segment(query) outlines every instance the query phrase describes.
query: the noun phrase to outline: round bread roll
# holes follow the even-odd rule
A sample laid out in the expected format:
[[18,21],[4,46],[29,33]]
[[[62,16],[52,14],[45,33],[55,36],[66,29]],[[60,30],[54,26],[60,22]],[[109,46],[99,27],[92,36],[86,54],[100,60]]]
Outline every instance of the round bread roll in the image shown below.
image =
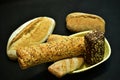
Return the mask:
[[17,59],[16,50],[17,48],[21,47],[30,46],[34,44],[39,44],[45,41],[49,35],[53,32],[55,25],[55,20],[49,17],[37,17],[39,18],[35,18],[25,23],[15,30],[11,35],[8,41],[7,46],[7,54],[10,59],[15,60]]
[[69,30],[73,32],[78,32],[90,30],[96,30],[100,31],[105,32],[105,23],[104,19],[99,16],[92,14],[77,12],[73,12],[75,13],[71,13],[67,15],[66,20],[66,26],[68,29]]

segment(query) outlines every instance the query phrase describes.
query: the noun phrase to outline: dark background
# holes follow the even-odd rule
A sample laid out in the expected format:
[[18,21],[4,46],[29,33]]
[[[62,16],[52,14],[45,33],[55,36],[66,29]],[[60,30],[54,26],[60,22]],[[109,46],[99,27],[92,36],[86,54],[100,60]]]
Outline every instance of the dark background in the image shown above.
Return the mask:
[[6,48],[7,42],[10,36],[14,30],[27,21],[33,18],[41,16],[48,16],[54,18],[56,21],[56,27],[53,33],[55,33],[65,35],[70,35],[71,33],[66,29],[65,22],[66,15],[72,12],[76,12],[76,11],[95,14],[100,16],[105,19],[106,23],[106,31],[105,35],[111,45],[112,53],[110,57],[107,61],[96,67],[87,71],[75,74],[70,74],[63,77],[62,80],[119,80],[120,76],[119,77],[120,71],[120,57],[119,59],[120,53],[120,39],[119,35],[120,29],[119,23],[120,25],[120,4],[119,0],[0,0],[0,79],[9,80],[53,80],[58,79],[47,71],[47,66],[48,68],[49,64],[42,64],[25,70],[21,70],[18,63],[14,61],[9,60],[6,54]]

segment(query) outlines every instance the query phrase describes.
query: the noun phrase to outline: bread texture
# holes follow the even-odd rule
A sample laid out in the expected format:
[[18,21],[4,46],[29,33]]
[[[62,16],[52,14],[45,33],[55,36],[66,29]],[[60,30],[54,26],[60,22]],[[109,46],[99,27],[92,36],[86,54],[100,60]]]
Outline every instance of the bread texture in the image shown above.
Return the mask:
[[56,42],[61,41],[65,39],[69,37],[68,36],[55,34],[51,34],[51,36],[50,34],[47,40],[47,42],[58,41]]
[[35,18],[27,22],[22,25],[17,29],[13,32],[8,41],[7,48],[7,54],[10,59],[15,60],[17,59],[16,50],[20,47],[30,46],[34,44],[39,44],[45,41],[49,35],[53,32],[55,26],[55,22],[54,19],[53,19],[49,17],[37,17],[39,18]]
[[97,15],[85,13],[77,12],[73,12],[75,13],[71,13],[67,15],[66,20],[66,25],[67,29],[73,32],[78,32],[90,30],[97,30],[103,32],[105,32],[105,22],[103,18]]
[[[80,55],[82,56],[76,57],[68,58],[60,60],[55,62],[51,65],[48,67],[48,70],[54,75],[59,78],[63,77],[65,75],[70,73],[75,70],[76,70],[82,66],[84,62],[84,60],[82,54]],[[66,36],[61,36],[56,34],[52,34],[48,37],[47,42],[57,41],[61,41],[65,39],[66,38],[68,37]]]
[[84,42],[85,40],[85,45],[86,49],[85,52],[86,50],[84,57],[86,64],[90,66],[91,65],[93,65],[103,60],[105,51],[105,40],[104,33],[103,32],[95,31],[91,31],[93,32],[88,32],[90,33],[86,34],[84,40],[85,38]]
[[85,53],[84,49],[85,51],[84,41],[84,37],[69,37],[69,36],[59,41],[53,41],[44,43],[37,45],[32,45],[28,47],[22,47],[17,49],[18,61],[22,69],[25,69],[31,67],[35,65],[42,64],[40,63],[52,62],[66,58],[68,58],[78,56],[82,54],[84,51]]
[[59,78],[62,77],[67,74],[81,67],[84,62],[84,59],[81,57],[71,57],[73,58],[69,58],[61,60],[60,60],[54,63],[48,67],[48,70],[57,77]]

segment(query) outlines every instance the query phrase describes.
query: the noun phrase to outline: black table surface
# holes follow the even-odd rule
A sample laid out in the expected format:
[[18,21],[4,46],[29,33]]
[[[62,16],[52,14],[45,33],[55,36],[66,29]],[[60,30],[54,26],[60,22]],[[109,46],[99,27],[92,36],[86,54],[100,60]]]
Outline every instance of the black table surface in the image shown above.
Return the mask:
[[120,29],[119,25],[120,23],[120,11],[119,0],[1,0],[0,3],[0,79],[8,80],[53,80],[58,79],[50,73],[47,69],[47,68],[50,64],[50,63],[38,65],[34,67],[25,70],[21,70],[17,61],[13,61],[9,60],[6,54],[6,48],[7,42],[10,36],[14,30],[27,21],[36,17],[43,16],[48,16],[54,18],[56,22],[56,26],[53,33],[58,34],[64,35],[68,35],[73,34],[67,30],[65,24],[65,19],[68,14],[72,12],[79,12],[90,13],[95,14],[100,16],[105,19],[106,24],[105,28],[106,28],[105,36],[109,42],[112,50],[110,58],[105,62],[98,66],[94,68],[84,72],[73,74],[69,74],[59,79],[64,80],[115,80],[119,80],[120,76],[119,77],[120,71],[120,57],[119,59],[120,53],[120,39],[119,35]]

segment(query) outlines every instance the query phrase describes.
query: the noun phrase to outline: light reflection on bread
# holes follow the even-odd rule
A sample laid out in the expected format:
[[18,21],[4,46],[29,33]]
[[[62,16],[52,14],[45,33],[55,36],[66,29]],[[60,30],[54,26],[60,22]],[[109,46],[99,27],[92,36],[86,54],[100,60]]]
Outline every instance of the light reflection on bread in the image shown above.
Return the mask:
[[7,45],[7,54],[9,58],[13,60],[17,59],[16,50],[17,48],[22,47],[29,46],[35,44],[39,44],[45,41],[50,34],[52,33],[55,26],[55,22],[54,19],[53,19],[49,17],[40,17],[33,19],[27,22],[14,31],[10,37]]

